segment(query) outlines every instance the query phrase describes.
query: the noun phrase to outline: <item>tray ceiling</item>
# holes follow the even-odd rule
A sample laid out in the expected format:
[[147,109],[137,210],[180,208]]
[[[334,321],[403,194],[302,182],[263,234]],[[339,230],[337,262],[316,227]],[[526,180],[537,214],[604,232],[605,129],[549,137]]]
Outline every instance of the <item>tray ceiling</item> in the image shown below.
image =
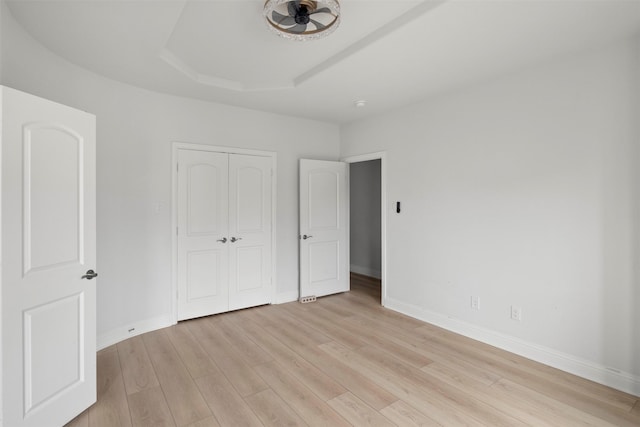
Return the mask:
[[[640,2],[619,0],[568,1],[564,0],[445,0],[410,1],[342,0],[342,22],[337,31],[326,39],[309,42],[296,42],[282,39],[268,31],[262,17],[263,0],[141,0],[137,1],[89,0],[20,1],[8,0],[9,10],[24,29],[49,49],[73,63],[110,78],[160,92],[337,123],[343,123],[413,103],[439,92],[517,70],[566,53],[593,48],[640,33]],[[354,100],[368,100],[366,108],[355,108]]]

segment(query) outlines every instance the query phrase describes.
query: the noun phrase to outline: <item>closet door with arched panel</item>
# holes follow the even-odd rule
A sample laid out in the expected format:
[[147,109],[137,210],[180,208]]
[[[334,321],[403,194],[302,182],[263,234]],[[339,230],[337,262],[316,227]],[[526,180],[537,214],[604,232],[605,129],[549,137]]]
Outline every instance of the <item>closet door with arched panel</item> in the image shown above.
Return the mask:
[[178,159],[178,204],[177,214],[178,218],[177,237],[178,321],[223,312],[228,310],[228,186],[228,155],[224,153],[190,150],[179,150]]
[[229,309],[232,310],[266,304],[271,300],[271,158],[246,155],[230,155],[229,162],[229,253],[231,273],[229,277]]
[[272,157],[219,152],[202,149],[178,149],[176,169],[176,234],[177,238],[176,271],[178,297],[177,310],[177,321],[270,303],[272,296],[272,179]]

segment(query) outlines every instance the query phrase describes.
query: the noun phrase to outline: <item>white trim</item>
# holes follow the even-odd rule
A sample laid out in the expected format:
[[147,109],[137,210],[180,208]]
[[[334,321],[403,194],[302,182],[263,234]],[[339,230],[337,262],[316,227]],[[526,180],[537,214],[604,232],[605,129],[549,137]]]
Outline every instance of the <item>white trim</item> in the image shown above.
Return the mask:
[[[350,181],[350,170],[349,163],[347,162],[347,166],[345,167],[346,205],[346,265],[349,269],[351,262],[351,237],[350,229],[351,207],[351,195],[350,190],[351,186]],[[350,292],[351,289],[350,273],[348,270],[346,273],[346,279],[348,283],[348,288]],[[301,298],[304,295],[300,295]]]
[[[3,166],[4,150],[5,144],[3,128],[2,124],[5,119],[5,111],[4,100],[6,96],[5,94],[8,89],[7,87],[0,85],[0,189],[4,189],[2,176],[4,176]],[[3,231],[2,213],[3,215],[2,202],[3,198],[0,195],[0,289],[4,289],[3,272],[3,264],[2,247],[5,246],[1,244],[4,240],[3,237],[4,229]],[[4,387],[0,387],[0,427],[4,426],[3,418],[4,410]],[[0,378],[3,378],[4,372],[2,367],[4,366],[2,341],[0,338]],[[0,314],[0,331],[4,330],[3,319]],[[0,308],[2,304],[2,296],[0,293]],[[0,3],[0,10],[4,6]]]
[[160,52],[159,57],[172,67],[183,74],[188,78],[197,83],[203,85],[215,87],[238,92],[271,91],[296,88],[295,81],[286,79],[273,81],[266,84],[245,83],[240,81],[222,78],[214,75],[198,73],[196,70],[167,48],[163,48]]
[[350,265],[350,270],[351,272],[378,279],[381,279],[381,271],[369,268],[370,267],[361,266],[353,264]]
[[578,376],[637,396],[640,395],[640,377],[627,372],[623,372],[546,347],[535,344],[504,334],[474,325],[465,321],[432,311],[391,298],[387,298],[387,308],[391,309],[448,330],[527,358]]
[[[172,141],[172,148],[176,154],[178,149],[183,149],[201,151],[217,152],[221,153],[236,154],[242,154],[266,157],[270,157],[274,159],[277,157],[277,153],[272,151],[259,150],[225,146],[221,146],[187,142]],[[177,164],[177,158],[175,160]]]
[[278,301],[277,284],[276,276],[277,270],[276,253],[276,240],[277,232],[276,228],[277,220],[277,160],[276,153],[272,153],[271,160],[272,158],[272,177],[271,184],[272,182],[271,195],[272,201],[271,205],[272,209],[271,216],[271,259],[272,263],[271,270],[271,303]]
[[149,332],[168,327],[176,324],[171,315],[165,315],[136,322],[132,324],[114,329],[100,334],[97,338],[97,349],[98,351],[129,338]]
[[277,152],[259,150],[191,143],[174,141],[171,145],[172,154],[171,158],[172,194],[171,221],[172,251],[171,296],[171,317],[173,324],[177,323],[177,300],[178,296],[177,277],[177,237],[176,232],[178,224],[177,220],[178,214],[177,192],[178,186],[177,180],[178,150],[189,150],[250,155],[271,158],[272,179],[271,200],[272,198],[271,235],[272,249],[271,264],[271,299],[270,303],[277,301],[278,295],[276,291],[277,287],[276,272],[276,227],[277,219],[276,215],[277,193]]
[[171,291],[170,299],[171,303],[171,317],[173,321],[177,323],[177,306],[178,302],[177,279],[177,267],[178,260],[177,251],[178,243],[177,239],[178,215],[178,202],[177,204],[178,195],[177,191],[178,185],[178,176],[177,172],[178,158],[178,151],[182,144],[173,142],[171,146],[172,153],[171,156],[171,178],[172,182],[171,207],[171,227],[170,231],[171,237]]
[[345,157],[341,160],[349,164],[354,163],[379,159],[381,162],[381,210],[381,272],[378,274],[381,281],[381,306],[387,306],[387,282],[386,278],[387,260],[386,251],[387,253],[387,240],[386,236],[387,224],[387,193],[386,184],[387,180],[386,165],[386,152],[375,152],[366,154]]

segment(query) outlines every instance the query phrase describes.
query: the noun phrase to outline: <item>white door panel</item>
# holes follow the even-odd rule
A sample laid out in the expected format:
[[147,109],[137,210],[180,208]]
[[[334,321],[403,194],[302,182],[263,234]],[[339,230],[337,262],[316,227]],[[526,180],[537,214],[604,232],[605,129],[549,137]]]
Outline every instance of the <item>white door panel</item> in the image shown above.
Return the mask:
[[301,159],[300,164],[300,297],[322,296],[349,290],[347,221],[348,203],[347,169],[346,163]]
[[82,280],[88,269],[96,269],[95,228],[95,117],[83,112],[7,88],[2,88],[2,351],[3,425],[23,426],[63,425],[96,401],[96,280]]
[[234,310],[264,304],[271,302],[271,216],[272,212],[271,199],[271,159],[266,157],[232,154],[229,160],[229,216],[230,258],[229,309]]
[[340,280],[339,268],[340,264],[340,247],[338,241],[314,241],[312,240],[308,242],[309,266],[309,284],[312,286],[320,286],[324,282],[331,282]]
[[[81,262],[80,257],[84,252],[79,245],[83,242],[81,222],[83,212],[80,197],[80,178],[78,171],[83,170],[80,162],[84,160],[81,155],[83,142],[81,136],[61,126],[39,123],[26,125],[24,129],[24,181],[25,225],[24,230],[25,274],[34,270],[45,269],[60,265]],[[47,212],[47,215],[31,215],[32,212]],[[62,160],[52,163],[53,158]],[[76,191],[65,191],[71,189]]]
[[226,269],[226,256],[223,257],[222,251],[213,249],[215,250],[191,250],[186,253],[187,260],[186,265],[186,300],[187,304],[196,303],[204,299],[217,298],[225,298],[226,291],[220,287],[224,282],[223,277],[220,277]]
[[308,207],[307,214],[309,231],[325,230],[330,231],[339,229],[340,225],[340,213],[341,203],[340,196],[341,170],[327,170],[323,168],[327,165],[322,165],[320,169],[310,170],[308,173]]
[[178,320],[203,316],[226,311],[228,306],[228,252],[227,233],[228,211],[228,167],[227,154],[192,150],[179,150],[178,159],[179,168],[178,175]]

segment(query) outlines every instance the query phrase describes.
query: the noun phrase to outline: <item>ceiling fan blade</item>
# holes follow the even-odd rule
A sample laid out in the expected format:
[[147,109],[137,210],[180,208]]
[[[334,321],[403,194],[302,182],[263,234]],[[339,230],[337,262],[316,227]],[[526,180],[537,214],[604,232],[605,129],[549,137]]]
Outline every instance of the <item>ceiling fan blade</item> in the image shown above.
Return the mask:
[[272,20],[275,24],[279,25],[283,25],[287,26],[291,25],[295,25],[296,23],[294,18],[290,16],[286,16],[276,11],[273,11],[272,16]]
[[290,33],[300,34],[304,33],[306,31],[307,25],[305,24],[299,24],[295,26],[288,28],[287,31],[292,32]]
[[333,14],[332,12],[329,8],[323,7],[325,8],[318,9],[308,14],[311,15],[320,13],[324,13]]
[[310,22],[314,24],[317,30],[322,30],[327,27],[325,26],[327,25],[320,23],[322,22],[315,21],[317,20],[310,19]]
[[288,12],[291,17],[295,17],[296,16],[299,9],[300,1],[290,1],[288,4]]

